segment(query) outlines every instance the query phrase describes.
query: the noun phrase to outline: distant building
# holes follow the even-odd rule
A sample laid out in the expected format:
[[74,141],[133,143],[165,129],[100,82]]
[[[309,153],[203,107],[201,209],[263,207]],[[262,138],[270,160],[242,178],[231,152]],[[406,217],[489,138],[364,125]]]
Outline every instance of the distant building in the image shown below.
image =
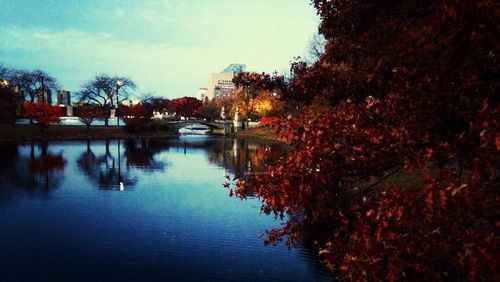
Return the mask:
[[71,102],[70,91],[66,90],[58,90],[57,93],[57,105],[64,106],[71,106]]
[[235,89],[235,86],[232,80],[235,74],[241,71],[246,71],[246,64],[239,64],[233,63],[223,69],[221,73],[213,73],[209,74],[209,79],[207,88],[199,88],[197,91],[197,96],[201,101],[212,100],[219,96],[233,93]]
[[212,100],[217,97],[224,93],[226,93],[234,91],[235,87],[232,81],[235,73],[229,72],[227,73],[210,73],[209,80],[207,90],[208,90],[207,94],[208,100]]
[[207,90],[208,90],[207,95],[208,99],[211,100],[219,96],[229,94],[235,91],[235,86],[232,80],[235,74],[241,71],[246,71],[246,64],[240,64],[232,63],[221,72],[219,73],[211,73],[209,76],[209,80]]
[[35,95],[37,103],[38,102],[45,102],[49,104],[52,104],[52,99],[51,90],[49,89],[38,89]]

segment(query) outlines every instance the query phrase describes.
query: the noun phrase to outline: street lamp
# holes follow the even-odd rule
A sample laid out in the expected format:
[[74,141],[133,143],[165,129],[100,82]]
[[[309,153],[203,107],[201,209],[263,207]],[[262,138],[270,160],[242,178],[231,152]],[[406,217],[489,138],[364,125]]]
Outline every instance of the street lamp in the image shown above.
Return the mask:
[[116,80],[116,108],[115,113],[117,120],[117,126],[119,126],[119,117],[118,113],[119,99],[119,90],[120,86],[124,83],[120,80]]

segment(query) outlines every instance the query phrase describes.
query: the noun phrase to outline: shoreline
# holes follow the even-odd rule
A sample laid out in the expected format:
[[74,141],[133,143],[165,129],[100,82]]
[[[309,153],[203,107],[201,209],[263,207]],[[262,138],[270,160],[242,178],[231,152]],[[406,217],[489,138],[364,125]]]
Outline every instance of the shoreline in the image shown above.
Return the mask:
[[[180,136],[171,132],[159,130],[155,131],[150,131],[128,132],[124,127],[96,125],[91,126],[88,131],[85,125],[51,125],[46,128],[44,132],[40,132],[40,130],[36,124],[17,124],[15,125],[0,125],[0,142],[15,142],[38,141],[55,141],[78,140],[85,140],[92,139],[96,140],[115,139],[155,138],[170,138]],[[288,143],[279,138],[273,128],[257,127],[259,128],[242,129],[226,136],[234,138],[248,138],[271,142]]]
[[264,141],[269,141],[282,143],[287,144],[286,140],[283,139],[278,136],[274,128],[258,127],[254,128],[246,129],[241,129],[229,135],[230,137],[239,138],[247,138],[258,139]]
[[112,139],[124,139],[147,138],[163,138],[176,137],[178,135],[165,131],[150,131],[128,132],[124,127],[110,126],[91,126],[88,131],[85,125],[51,125],[46,128],[44,132],[40,132],[40,130],[36,124],[16,124],[15,126],[11,125],[0,125],[0,142],[15,142],[38,141],[54,141],[77,140],[84,140],[93,139],[97,140]]

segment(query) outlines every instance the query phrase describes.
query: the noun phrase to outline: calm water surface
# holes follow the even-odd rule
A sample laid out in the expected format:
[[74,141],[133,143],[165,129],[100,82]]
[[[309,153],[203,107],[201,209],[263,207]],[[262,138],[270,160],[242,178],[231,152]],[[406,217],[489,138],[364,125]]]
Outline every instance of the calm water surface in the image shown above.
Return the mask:
[[259,234],[281,223],[261,213],[258,199],[241,200],[228,197],[228,192],[222,185],[225,173],[241,176],[248,170],[259,171],[265,161],[280,156],[280,147],[241,140],[210,137],[182,137],[178,139],[150,140],[73,141],[39,143],[0,143],[0,281],[171,281],[176,280],[229,281],[327,281],[332,279],[319,265],[313,253],[306,248],[288,250],[282,245],[265,247]]

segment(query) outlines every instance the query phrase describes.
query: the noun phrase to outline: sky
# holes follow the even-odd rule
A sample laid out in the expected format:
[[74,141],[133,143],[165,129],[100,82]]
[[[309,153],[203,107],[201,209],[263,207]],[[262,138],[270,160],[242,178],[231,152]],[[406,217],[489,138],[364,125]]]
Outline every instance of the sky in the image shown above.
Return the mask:
[[99,74],[127,76],[139,86],[138,94],[150,92],[157,96],[171,98],[196,95],[196,89],[207,86],[209,73],[221,71],[231,63],[246,63],[248,71],[288,73],[292,57],[306,55],[309,40],[317,30],[319,19],[309,0],[98,0],[1,0],[0,5],[0,63],[18,69],[40,69],[55,77],[60,88],[76,92],[80,90],[82,84]]

